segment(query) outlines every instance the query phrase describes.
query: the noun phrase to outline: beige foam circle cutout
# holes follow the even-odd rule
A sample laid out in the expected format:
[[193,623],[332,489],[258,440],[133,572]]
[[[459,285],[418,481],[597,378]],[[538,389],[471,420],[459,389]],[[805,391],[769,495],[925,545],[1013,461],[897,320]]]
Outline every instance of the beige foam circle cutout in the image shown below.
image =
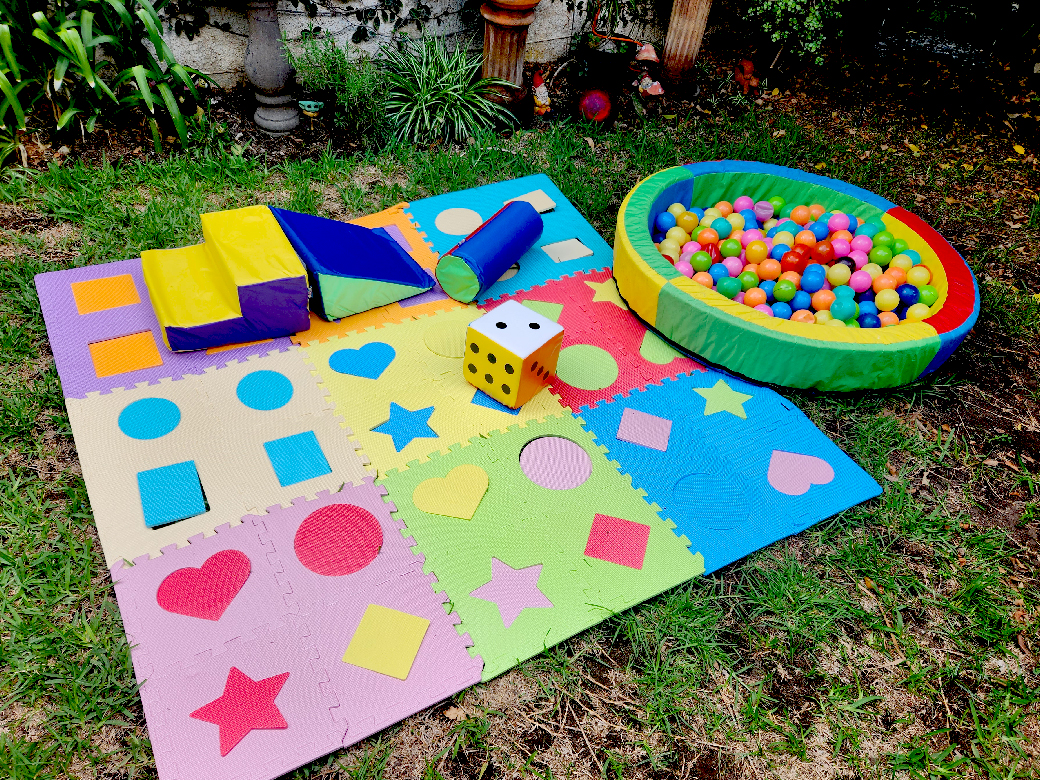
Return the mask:
[[480,214],[470,208],[449,208],[440,212],[435,219],[435,227],[444,234],[465,236],[469,234],[478,228],[483,222]]
[[461,323],[450,322],[431,325],[425,330],[423,338],[426,346],[429,350],[442,357],[455,358],[462,358],[465,353],[466,326]]

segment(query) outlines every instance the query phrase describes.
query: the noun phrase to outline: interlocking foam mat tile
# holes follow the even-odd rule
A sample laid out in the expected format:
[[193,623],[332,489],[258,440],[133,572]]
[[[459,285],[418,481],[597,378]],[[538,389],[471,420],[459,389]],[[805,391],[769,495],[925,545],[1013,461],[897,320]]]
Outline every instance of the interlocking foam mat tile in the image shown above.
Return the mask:
[[[492,287],[483,307],[458,305],[436,290],[331,324],[313,319],[309,330],[287,339],[182,355],[165,350],[136,259],[40,275],[36,281],[94,516],[129,640],[160,779],[269,780],[431,705],[643,600],[879,493],[879,487],[790,404],[771,391],[703,366],[646,330],[619,296],[610,272],[611,250],[545,175],[539,175],[396,206],[355,222],[384,229],[431,273],[438,256],[511,199],[525,198],[542,213],[546,229],[538,245]],[[565,326],[558,378],[520,410],[508,409],[464,381],[465,327],[508,296]]]

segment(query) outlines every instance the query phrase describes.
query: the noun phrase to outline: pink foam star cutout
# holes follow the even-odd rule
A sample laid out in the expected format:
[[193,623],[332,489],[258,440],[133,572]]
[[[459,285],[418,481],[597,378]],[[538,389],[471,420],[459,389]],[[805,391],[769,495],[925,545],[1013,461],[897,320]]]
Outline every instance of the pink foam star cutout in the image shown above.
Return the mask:
[[190,717],[219,725],[220,750],[221,756],[226,756],[252,729],[281,729],[289,726],[274,701],[289,676],[289,672],[256,681],[252,679],[233,666],[229,672],[223,695],[191,713]]
[[471,592],[472,597],[497,604],[504,626],[508,629],[525,608],[540,608],[553,607],[552,603],[537,586],[543,565],[539,564],[520,569],[514,569],[507,564],[493,557],[492,562],[492,580]]

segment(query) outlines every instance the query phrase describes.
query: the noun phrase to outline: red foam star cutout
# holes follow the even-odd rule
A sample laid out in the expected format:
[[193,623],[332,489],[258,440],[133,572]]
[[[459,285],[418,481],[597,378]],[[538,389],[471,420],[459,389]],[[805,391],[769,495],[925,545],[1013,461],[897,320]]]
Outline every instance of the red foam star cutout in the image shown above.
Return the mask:
[[281,729],[289,726],[274,701],[289,676],[289,672],[256,681],[252,679],[233,666],[228,675],[223,695],[191,713],[190,717],[219,725],[220,750],[221,756],[226,756],[252,729]]

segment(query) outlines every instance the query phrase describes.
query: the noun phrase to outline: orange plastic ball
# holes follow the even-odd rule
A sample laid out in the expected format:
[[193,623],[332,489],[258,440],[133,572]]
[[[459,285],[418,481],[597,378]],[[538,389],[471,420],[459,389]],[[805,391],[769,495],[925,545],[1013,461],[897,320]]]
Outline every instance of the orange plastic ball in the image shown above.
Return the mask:
[[808,247],[816,246],[817,240],[814,234],[808,230],[802,230],[795,237],[796,245],[804,245]]
[[709,289],[713,289],[714,285],[714,279],[708,272],[697,272],[692,278],[692,280],[704,286]]
[[[759,265],[753,263],[749,263],[745,265],[742,272],[749,272],[749,271],[754,273],[758,276]],[[760,276],[758,278],[762,279]]]
[[851,243],[854,235],[847,230],[839,230],[831,234],[830,239],[832,242],[836,239],[842,239],[846,241]]
[[[814,323],[815,319],[814,315],[811,311],[803,309],[794,312],[790,318],[791,321],[807,323]],[[745,293],[745,303],[747,299],[747,297]]]
[[816,204],[811,204],[809,207],[809,211],[811,218],[815,221],[819,219],[826,211],[825,207],[818,203]]
[[729,238],[739,240],[743,234],[744,230],[740,228],[732,228]]
[[896,267],[890,267],[884,273],[896,280],[898,286],[906,283],[906,273],[903,269]]
[[781,273],[781,263],[773,258],[769,258],[761,261],[758,265],[758,274],[760,279],[767,280],[774,280],[778,279]]
[[820,311],[829,310],[831,305],[836,298],[835,294],[829,290],[820,290],[813,294],[811,300],[813,308],[818,312]]
[[811,213],[808,207],[804,206],[796,206],[791,212],[790,217],[797,225],[806,225],[811,219]]
[[893,311],[880,311],[877,315],[883,327],[898,325],[900,321],[898,316]]
[[791,281],[797,289],[800,289],[800,284],[801,276],[798,272],[794,271],[788,271],[780,274],[780,279],[783,279]]
[[767,302],[767,295],[765,291],[758,287],[755,287],[745,291],[743,301],[745,305],[753,308],[756,306],[768,303]]
[[887,273],[883,273],[873,280],[872,288],[875,294],[885,289],[895,289],[898,285],[893,277]]
[[699,220],[696,215],[688,211],[685,211],[676,218],[676,225],[689,234],[699,225]]
[[702,245],[713,244],[717,244],[719,240],[718,232],[711,228],[707,228],[701,230],[697,237],[697,241]]
[[769,251],[764,241],[757,240],[749,243],[745,249],[746,259],[752,263],[760,263],[768,257]]
[[719,201],[714,207],[720,212],[723,217],[727,217],[733,213],[733,206],[730,202],[726,201]]

